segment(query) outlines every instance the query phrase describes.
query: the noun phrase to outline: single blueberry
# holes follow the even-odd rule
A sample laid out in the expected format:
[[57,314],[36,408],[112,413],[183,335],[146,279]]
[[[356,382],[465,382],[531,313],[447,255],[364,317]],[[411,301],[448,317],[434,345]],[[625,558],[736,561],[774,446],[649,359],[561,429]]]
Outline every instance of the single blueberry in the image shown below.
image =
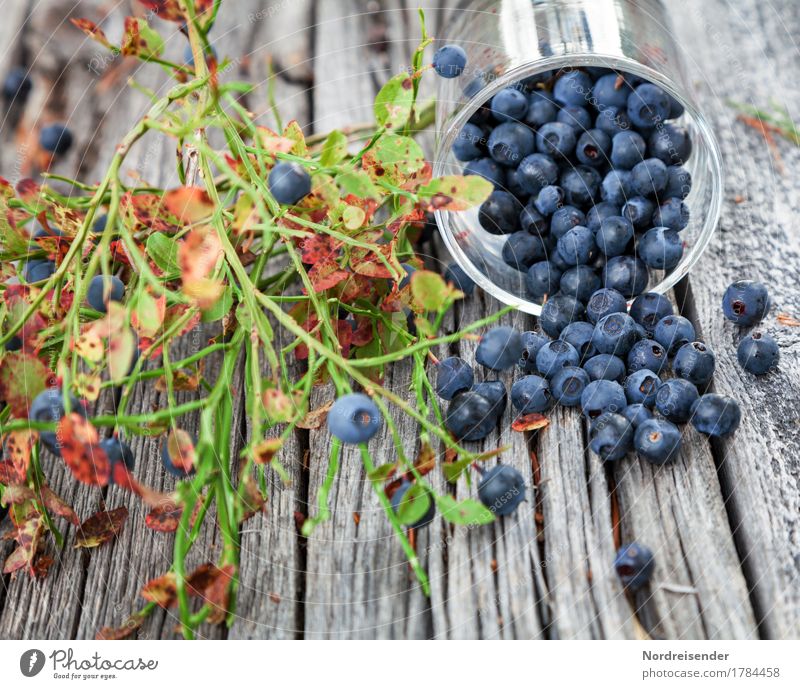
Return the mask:
[[685,423],[690,419],[692,406],[699,396],[696,386],[683,378],[675,378],[663,382],[656,395],[656,408],[663,417],[675,423]]
[[473,387],[474,379],[473,371],[470,365],[464,360],[459,357],[454,356],[441,360],[436,367],[436,391],[439,396],[446,400],[450,400],[458,393],[469,389]]
[[749,334],[740,341],[737,350],[737,360],[744,370],[755,375],[764,375],[775,369],[779,361],[780,355],[779,346],[773,337],[766,333],[756,331]]
[[723,314],[727,319],[740,326],[751,326],[763,319],[769,310],[771,302],[767,288],[762,283],[749,280],[740,280],[728,286],[723,297],[722,306]]
[[619,413],[605,412],[593,420],[590,427],[590,449],[604,461],[617,461],[623,458],[630,450],[633,444],[634,430],[630,422]]
[[709,383],[713,377],[716,362],[713,350],[703,342],[692,342],[683,345],[676,352],[672,366],[673,373],[678,377],[686,380],[698,387],[702,387]]
[[592,381],[599,380],[608,380],[622,383],[625,378],[626,372],[625,364],[622,359],[614,355],[608,354],[597,354],[584,363],[583,367]]
[[504,370],[510,368],[516,364],[522,355],[523,346],[522,339],[519,332],[510,326],[498,326],[487,331],[481,338],[475,353],[475,358],[478,363],[492,370]]
[[527,375],[514,382],[511,389],[511,398],[513,406],[520,414],[541,413],[550,409],[555,402],[547,380],[537,375]]
[[270,172],[268,179],[268,189],[278,203],[285,205],[295,205],[311,192],[311,179],[307,171],[297,163],[285,161],[279,161]]
[[356,444],[365,443],[375,435],[382,425],[382,418],[378,407],[367,395],[360,393],[350,393],[338,398],[329,411],[327,417],[328,428],[332,435],[347,444]]
[[694,404],[691,411],[691,423],[698,431],[706,435],[717,437],[730,435],[738,428],[741,418],[741,412],[738,404],[733,398],[713,393],[702,395]]
[[439,76],[449,79],[457,77],[461,75],[467,63],[467,55],[463,48],[457,45],[449,44],[439,48],[434,55],[432,64],[434,69]]
[[634,448],[640,457],[651,463],[661,465],[673,460],[679,452],[681,447],[681,433],[675,424],[666,419],[654,418],[642,422],[636,429],[634,436]]

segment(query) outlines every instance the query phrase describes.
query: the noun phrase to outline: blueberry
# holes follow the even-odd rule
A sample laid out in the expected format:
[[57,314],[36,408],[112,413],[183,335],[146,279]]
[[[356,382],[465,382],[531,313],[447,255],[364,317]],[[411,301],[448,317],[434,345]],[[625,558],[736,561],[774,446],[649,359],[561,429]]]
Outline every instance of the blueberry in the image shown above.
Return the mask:
[[668,179],[667,168],[665,164],[656,158],[649,158],[636,164],[632,169],[632,187],[635,193],[641,196],[648,197],[656,196],[665,189]]
[[526,485],[523,477],[513,466],[500,464],[493,467],[483,475],[478,485],[478,496],[480,501],[496,515],[505,516],[512,514],[525,499]]
[[514,382],[511,388],[511,398],[513,406],[521,414],[539,413],[549,410],[555,402],[547,380],[537,375],[527,375]]
[[549,379],[557,372],[557,370],[566,366],[577,366],[579,362],[580,356],[574,347],[569,343],[560,339],[556,339],[548,342],[537,351],[536,358],[536,368],[539,374]]
[[640,196],[633,196],[622,206],[621,215],[631,222],[635,229],[641,229],[650,228],[655,206],[652,201]]
[[543,187],[557,183],[559,172],[558,166],[550,156],[542,153],[534,153],[525,157],[520,161],[517,171],[517,180],[520,186],[529,194],[537,195]]
[[526,125],[515,122],[504,122],[496,127],[489,136],[487,146],[491,157],[500,164],[511,167],[516,167],[527,156],[534,152],[535,138],[533,133]]
[[618,217],[620,214],[620,208],[609,202],[602,202],[592,205],[586,215],[586,226],[596,233],[605,219],[612,217]]
[[633,345],[627,356],[627,368],[629,373],[642,370],[648,370],[658,374],[663,370],[669,360],[666,351],[663,346],[654,340],[645,338],[640,340]]
[[494,118],[499,122],[521,122],[527,113],[528,101],[525,95],[517,89],[511,87],[507,87],[498,92],[491,100],[490,107]]
[[[61,390],[55,387],[46,389],[35,397],[30,406],[28,416],[30,420],[42,422],[59,422],[65,414],[63,395]],[[39,431],[39,436],[44,445],[53,453],[60,456],[60,445],[56,431]],[[85,417],[85,411],[75,398],[70,397],[70,403],[71,411]]]
[[573,106],[565,106],[557,113],[556,121],[561,122],[573,128],[577,137],[582,133],[592,128],[592,118],[588,111],[583,107],[575,105]]
[[467,123],[459,133],[453,144],[452,150],[455,157],[461,161],[469,161],[481,157],[485,148],[486,140],[483,130],[475,124]]
[[[426,511],[418,520],[411,524],[405,525],[410,529],[419,529],[428,525],[432,522],[436,512],[434,499],[428,493],[428,507]],[[390,503],[392,508],[395,513],[399,511],[403,498],[413,484],[405,479],[396,489],[391,498]]]
[[509,234],[515,232],[519,229],[520,202],[511,194],[507,191],[495,190],[489,196],[480,206],[478,216],[482,227],[491,234]]
[[666,381],[660,386],[656,395],[656,407],[662,416],[675,423],[684,423],[690,419],[692,406],[699,396],[696,386],[683,378],[674,378]]
[[542,334],[532,331],[526,331],[521,334],[523,345],[522,353],[517,366],[523,371],[527,373],[532,373],[536,371],[536,355],[541,348],[550,341],[548,337]]
[[557,116],[558,110],[556,105],[552,100],[550,94],[540,91],[535,91],[528,96],[528,109],[525,118],[525,122],[532,127],[536,129],[547,123],[555,120]]
[[449,79],[457,77],[461,75],[467,63],[467,55],[463,48],[457,45],[451,44],[443,46],[436,51],[434,55],[432,64],[434,69],[439,76]]
[[24,276],[26,281],[30,283],[37,283],[48,279],[55,271],[56,267],[54,261],[44,260],[29,260],[25,267]]
[[601,183],[601,187],[600,194],[603,201],[611,203],[620,208],[634,195],[632,187],[632,173],[630,170],[612,169],[606,175]]
[[668,175],[666,188],[664,189],[663,196],[667,198],[673,197],[677,198],[684,199],[689,195],[692,187],[692,180],[691,175],[684,167],[675,165],[667,167],[667,175]]
[[581,163],[594,167],[599,167],[608,163],[611,149],[611,139],[609,135],[600,129],[587,129],[589,130],[582,133],[579,137],[576,146],[576,156]]
[[450,400],[458,393],[469,389],[473,387],[474,379],[473,371],[470,365],[465,361],[458,357],[452,356],[440,361],[436,367],[436,391],[439,396],[446,400]]
[[549,233],[550,220],[539,212],[530,202],[523,209],[520,213],[519,222],[521,229],[526,232],[539,236]]
[[451,263],[445,268],[444,278],[446,282],[451,283],[460,291],[467,295],[472,295],[474,291],[475,286],[474,282],[459,265],[455,263]]
[[528,293],[533,299],[540,301],[546,296],[552,294],[558,290],[559,284],[563,272],[550,261],[542,261],[532,265],[528,270],[525,277],[525,282]]
[[689,159],[692,151],[692,140],[686,127],[666,122],[663,126],[655,129],[648,140],[648,151],[651,156],[659,159],[667,165],[681,165]]
[[590,449],[604,461],[617,461],[623,458],[631,449],[633,444],[634,430],[630,422],[619,413],[605,412],[593,420],[590,427]]
[[486,157],[473,160],[468,162],[463,171],[463,175],[477,175],[493,183],[496,189],[504,189],[506,185],[506,174],[503,167],[490,158]]
[[506,188],[505,190],[517,197],[523,204],[529,201],[530,195],[525,189],[520,186],[519,179],[518,168],[506,168]]
[[492,408],[491,413],[498,419],[501,417],[507,406],[507,394],[505,384],[501,381],[497,380],[480,382],[474,385],[473,391],[487,399],[490,403]]
[[574,130],[568,125],[562,122],[550,122],[541,126],[536,133],[536,143],[538,151],[555,157],[566,158],[572,154],[576,147],[577,139]]
[[412,275],[416,272],[416,268],[406,263],[400,263],[401,267],[403,268],[405,272],[398,285],[399,289],[402,289],[409,285],[411,280]]
[[712,379],[715,368],[715,356],[713,350],[707,345],[701,342],[691,342],[680,347],[675,355],[672,367],[673,373],[680,378],[682,378],[699,387],[705,386]]
[[381,415],[377,406],[367,395],[360,393],[351,393],[339,397],[328,412],[327,421],[328,428],[332,435],[347,444],[356,444],[365,443],[375,435],[382,425]]
[[603,286],[617,290],[627,298],[635,297],[646,289],[649,279],[648,268],[641,259],[626,255],[609,258],[602,271]]
[[648,82],[640,85],[629,95],[627,105],[627,113],[634,126],[647,128],[655,126],[662,122],[669,117],[671,106],[670,100],[665,92],[660,88]]
[[653,292],[648,292],[638,296],[631,304],[630,315],[638,324],[643,326],[648,334],[652,336],[657,323],[663,318],[673,314],[673,308],[672,304],[668,298],[661,294]]
[[661,384],[661,380],[657,374],[651,370],[642,368],[633,372],[626,378],[624,385],[627,400],[629,404],[641,404],[649,408],[654,406],[657,391]]
[[777,366],[780,356],[778,344],[770,334],[755,331],[743,338],[740,342],[737,349],[737,360],[744,370],[755,375],[764,375],[770,372]]
[[586,306],[586,315],[590,323],[595,324],[603,317],[611,313],[627,313],[627,303],[625,298],[622,294],[615,290],[610,288],[601,288],[592,294]]
[[584,415],[589,419],[593,419],[605,412],[619,413],[627,404],[624,390],[620,384],[614,381],[603,379],[599,379],[591,382],[587,385],[581,397],[581,407]]
[[684,249],[682,241],[677,231],[664,227],[654,227],[649,230],[639,239],[637,247],[639,256],[644,263],[651,268],[669,271],[675,268],[680,262],[683,256]]
[[486,397],[473,390],[458,393],[449,404],[445,418],[445,427],[457,440],[474,441],[483,439],[496,427],[499,417],[496,413],[495,405]]
[[107,303],[110,301],[121,302],[124,295],[125,287],[124,283],[116,276],[111,276],[95,275],[90,281],[87,292],[87,302],[92,309],[105,314],[107,310]]
[[[166,436],[162,444],[161,458],[163,466],[169,474],[178,478],[182,479],[195,473],[196,469],[192,465],[187,472],[183,467],[183,461],[180,466],[175,464],[170,456],[169,447],[168,436]],[[197,443],[196,438],[191,438],[194,447]],[[183,459],[182,452],[179,457]],[[180,452],[180,448],[177,450]]]
[[597,249],[596,247],[594,233],[588,228],[580,225],[572,228],[565,233],[557,242],[557,250],[561,258],[568,264],[573,266],[587,264],[594,258]]
[[509,235],[502,249],[502,258],[506,264],[520,271],[527,271],[529,267],[545,258],[546,250],[544,242],[540,236],[531,234],[526,231],[518,231]]
[[610,156],[613,167],[620,169],[630,170],[636,165],[643,160],[646,148],[646,144],[641,135],[634,131],[630,130],[623,130],[613,136]]
[[615,106],[609,106],[600,111],[595,121],[595,127],[609,135],[612,139],[617,134],[623,131],[628,131],[632,126],[627,114],[626,108],[619,108]]
[[523,345],[520,333],[510,326],[499,326],[491,329],[482,336],[475,353],[475,358],[478,363],[492,370],[503,370],[508,369],[515,365],[522,355]]
[[543,331],[552,337],[557,338],[560,334],[571,322],[582,320],[585,314],[585,309],[582,303],[574,298],[561,294],[556,294],[548,299],[543,305],[539,319]]
[[92,234],[99,235],[103,234],[106,228],[108,218],[107,214],[103,213],[96,218],[93,223],[92,228]]
[[694,404],[691,411],[691,423],[700,433],[716,437],[731,435],[738,427],[741,419],[741,412],[738,404],[733,398],[713,393],[702,395]]
[[268,186],[270,192],[278,203],[285,205],[294,205],[310,193],[311,189],[311,179],[307,171],[298,163],[283,161],[277,163],[269,173]]
[[111,470],[109,483],[114,484],[114,467],[118,464],[124,464],[128,471],[133,471],[135,464],[135,458],[132,450],[128,444],[116,437],[112,437],[101,439],[99,446],[105,453],[109,461]]
[[598,196],[602,179],[599,173],[594,168],[584,165],[580,165],[565,170],[560,179],[560,185],[564,192],[564,199],[570,205],[580,207],[590,205]]
[[769,310],[771,302],[767,289],[762,283],[749,280],[740,280],[728,286],[723,297],[722,306],[723,314],[727,319],[740,326],[752,326],[764,318]]
[[620,383],[625,379],[626,368],[623,360],[616,356],[608,354],[597,354],[584,363],[583,367],[589,376],[591,380],[608,380]]
[[621,216],[614,216],[603,219],[595,235],[595,242],[601,253],[607,257],[619,256],[625,252],[634,234],[634,229],[630,222],[625,218]]
[[7,75],[3,85],[3,96],[6,101],[21,104],[25,102],[32,88],[33,84],[27,69],[23,67],[13,67]]
[[550,229],[551,233],[558,239],[564,235],[569,230],[578,225],[585,225],[586,219],[584,214],[579,210],[572,206],[566,205],[557,209],[551,218]]
[[610,313],[601,318],[595,325],[592,341],[598,352],[617,355],[621,357],[626,356],[638,338],[635,321],[626,313]]
[[655,209],[652,219],[652,225],[657,226],[666,227],[672,230],[677,231],[683,230],[688,224],[690,217],[690,213],[688,207],[680,198],[673,197],[667,199],[659,206]]
[[569,296],[573,297],[582,302],[585,303],[590,299],[591,295],[599,289],[601,284],[599,277],[591,266],[587,265],[578,265],[567,269],[562,275],[560,283],[560,293]]
[[68,151],[73,142],[73,137],[71,132],[64,124],[53,124],[43,128],[40,133],[39,141],[40,145],[45,151],[58,155],[63,155]]
[[640,589],[650,580],[654,567],[654,560],[652,552],[647,548],[637,543],[630,543],[622,546],[618,551],[614,563],[614,567],[624,587],[633,591]]
[[582,106],[588,103],[591,96],[592,80],[590,76],[584,72],[577,70],[571,70],[561,75],[556,81],[553,90],[553,96],[555,101],[563,106]]
[[669,356],[674,356],[678,349],[688,342],[694,341],[696,336],[694,327],[689,320],[681,316],[675,316],[669,315],[659,320],[655,327],[654,334],[654,339],[665,347]]
[[643,404],[639,403],[631,404],[624,408],[621,413],[632,425],[635,429],[645,421],[654,418],[652,410]]
[[634,448],[640,457],[651,463],[661,465],[673,460],[681,449],[681,433],[675,424],[666,419],[654,418],[643,422],[636,428],[634,439]]
[[631,92],[630,86],[617,74],[613,72],[600,77],[594,84],[592,94],[599,110],[611,107],[626,108],[628,98]]
[[562,203],[564,196],[564,192],[559,186],[549,185],[542,188],[536,197],[534,204],[536,209],[545,216],[549,216],[553,214]]
[[564,366],[555,373],[550,381],[551,390],[552,394],[556,401],[564,406],[572,407],[580,404],[581,397],[586,386],[591,382],[588,373],[584,370],[576,366]]

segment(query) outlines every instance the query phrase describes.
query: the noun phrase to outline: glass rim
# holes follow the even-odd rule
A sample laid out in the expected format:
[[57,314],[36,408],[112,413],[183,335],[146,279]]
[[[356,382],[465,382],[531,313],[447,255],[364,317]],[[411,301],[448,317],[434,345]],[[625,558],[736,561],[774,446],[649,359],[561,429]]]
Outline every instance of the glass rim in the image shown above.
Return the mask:
[[[472,115],[495,94],[510,84],[544,71],[569,67],[598,66],[621,70],[647,79],[663,89],[680,102],[707,148],[711,170],[711,185],[710,202],[697,238],[679,264],[656,285],[647,291],[664,293],[676,285],[696,263],[707,247],[720,219],[724,189],[722,154],[709,122],[674,84],[654,69],[627,57],[600,53],[572,54],[544,58],[519,65],[496,77],[471,98],[452,120],[443,134],[437,131],[433,170],[434,178],[447,174],[446,163],[456,137]],[[522,299],[495,284],[469,260],[457,242],[450,227],[449,217],[455,212],[437,210],[434,214],[439,233],[452,257],[478,286],[504,304],[513,306],[519,310],[536,316],[540,316],[542,304]]]

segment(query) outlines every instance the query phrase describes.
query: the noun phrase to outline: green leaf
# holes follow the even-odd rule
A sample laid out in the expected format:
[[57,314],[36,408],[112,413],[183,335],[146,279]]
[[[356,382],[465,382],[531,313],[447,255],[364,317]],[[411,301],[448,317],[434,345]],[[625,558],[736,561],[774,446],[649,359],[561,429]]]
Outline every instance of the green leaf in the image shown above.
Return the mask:
[[397,467],[395,463],[387,463],[377,467],[368,473],[367,475],[370,481],[377,482],[382,482],[391,476],[393,472]]
[[178,245],[175,239],[163,233],[157,232],[149,236],[146,245],[146,253],[164,273],[174,273],[179,271],[177,259]]
[[428,200],[428,210],[462,211],[479,205],[485,201],[494,189],[493,184],[487,180],[477,175],[467,176],[447,176],[434,179],[428,184],[418,189],[418,193],[421,198]]
[[374,113],[378,124],[389,129],[399,129],[407,122],[411,114],[414,102],[413,79],[406,73],[401,73],[390,79],[381,89],[377,95],[374,104]]
[[230,311],[233,306],[234,300],[233,293],[231,288],[228,284],[223,292],[221,297],[208,309],[202,312],[201,317],[202,322],[207,323],[213,322],[221,319]]
[[361,170],[354,170],[337,174],[336,181],[343,191],[363,199],[380,197],[380,191],[376,188],[368,174]]
[[27,252],[29,239],[16,228],[12,226],[8,219],[9,211],[7,200],[5,196],[0,195],[0,249],[5,253],[13,255],[23,254]]
[[443,518],[450,523],[457,525],[483,525],[493,522],[495,518],[493,513],[481,503],[473,499],[465,499],[458,503],[451,495],[441,495],[436,498],[438,506]]
[[327,137],[323,145],[320,157],[320,162],[323,167],[331,167],[337,164],[347,156],[347,147],[348,141],[346,135],[338,130],[333,130]]
[[413,524],[421,519],[427,513],[430,506],[431,497],[426,487],[420,484],[414,483],[404,494],[397,508],[397,519],[403,524],[408,525]]
[[447,284],[441,276],[431,271],[417,270],[411,277],[411,289],[414,299],[424,310],[437,312],[444,308],[452,298],[460,293]]

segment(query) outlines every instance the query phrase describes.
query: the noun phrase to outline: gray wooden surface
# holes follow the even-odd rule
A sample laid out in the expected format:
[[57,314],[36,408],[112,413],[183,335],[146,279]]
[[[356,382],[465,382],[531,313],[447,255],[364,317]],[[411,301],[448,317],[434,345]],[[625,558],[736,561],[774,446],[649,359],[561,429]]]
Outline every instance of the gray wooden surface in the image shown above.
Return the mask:
[[[735,121],[728,99],[765,104],[776,97],[800,120],[799,72],[800,60],[793,38],[800,29],[800,9],[795,1],[713,0],[700,4],[682,0],[674,4],[675,22],[693,72],[701,107],[709,116],[722,146],[727,175],[722,223],[705,256],[673,296],[719,357],[714,389],[740,400],[743,424],[733,439],[711,443],[687,428],[682,455],[675,464],[657,469],[630,458],[609,470],[586,448],[584,424],[575,410],[555,410],[547,428],[532,434],[513,433],[506,424],[482,444],[487,450],[508,443],[503,461],[514,464],[535,488],[514,516],[482,529],[453,528],[438,519],[417,537],[416,548],[431,580],[431,597],[423,595],[367,481],[357,452],[345,451],[330,499],[332,518],[307,540],[299,537],[294,513],[316,514],[318,493],[327,468],[329,437],[324,430],[298,431],[283,455],[293,480],[288,488],[271,475],[266,510],[243,525],[241,585],[237,618],[231,628],[206,626],[201,633],[208,638],[794,638],[800,636],[800,331],[777,323],[776,312],[800,317],[800,236],[794,227],[800,207],[800,150],[782,141],[778,144],[781,165],[759,134]],[[265,3],[237,0],[234,12],[226,0],[214,33],[217,52],[237,60],[230,73],[266,84],[270,58],[276,73],[276,99],[284,121],[296,117],[308,134],[371,119],[371,99],[383,81],[407,60],[417,41],[416,5],[406,0],[300,0],[276,4],[274,13],[250,19]],[[123,86],[127,75],[156,90],[164,86],[157,69],[110,60],[64,21],[66,16],[107,17],[109,35],[118,33],[130,3],[4,0],[0,37],[2,69],[23,59],[34,63],[35,88],[19,128],[59,118],[69,120],[79,140],[59,169],[94,182],[100,177],[115,141],[147,106],[144,96]],[[63,549],[46,546],[56,561],[45,581],[5,577],[0,588],[0,638],[92,638],[101,626],[119,624],[142,604],[140,587],[170,566],[173,538],[144,528],[144,508],[123,491],[80,488],[55,460],[46,469],[54,487],[85,519],[105,501],[110,508],[126,505],[132,514],[118,540],[90,552],[71,548],[72,528]],[[770,285],[776,306],[765,324],[783,346],[780,371],[759,381],[734,364],[739,333],[721,318],[718,305],[725,285],[737,277],[759,278]],[[619,539],[639,539],[655,550],[657,565],[650,593],[632,600],[625,596],[609,565]],[[173,144],[153,137],[138,143],[128,169],[157,185],[175,184]],[[7,115],[0,130],[0,174],[15,180],[25,168],[26,142]],[[157,459],[158,440],[136,438],[137,475],[156,488],[170,485]],[[445,327],[455,329],[499,307],[480,291],[455,308]],[[173,611],[157,611],[139,631],[139,638],[172,638],[176,635]],[[216,557],[220,545],[211,519],[192,554],[194,564]],[[249,431],[242,400],[236,397],[232,454],[237,455]],[[387,381],[398,394],[408,395],[410,367],[402,362],[388,372]],[[246,103],[267,126],[275,124],[263,89]],[[418,430],[406,417],[396,416],[409,456],[417,452]],[[452,2],[427,8],[430,31],[438,36]],[[395,461],[386,430],[371,445],[376,462]],[[162,401],[157,391],[141,386],[133,404],[142,411]],[[208,335],[199,329],[173,350],[173,358],[193,351]],[[432,267],[448,260],[440,245],[425,246]],[[470,356],[476,344],[466,339],[448,351]],[[524,330],[534,319],[517,313],[505,320]],[[464,479],[451,489],[458,497],[475,493]],[[314,394],[319,405],[333,396],[323,387]],[[169,46],[178,54],[183,45],[172,35]],[[448,490],[438,470],[431,478]],[[112,410],[113,398],[98,403]]]

